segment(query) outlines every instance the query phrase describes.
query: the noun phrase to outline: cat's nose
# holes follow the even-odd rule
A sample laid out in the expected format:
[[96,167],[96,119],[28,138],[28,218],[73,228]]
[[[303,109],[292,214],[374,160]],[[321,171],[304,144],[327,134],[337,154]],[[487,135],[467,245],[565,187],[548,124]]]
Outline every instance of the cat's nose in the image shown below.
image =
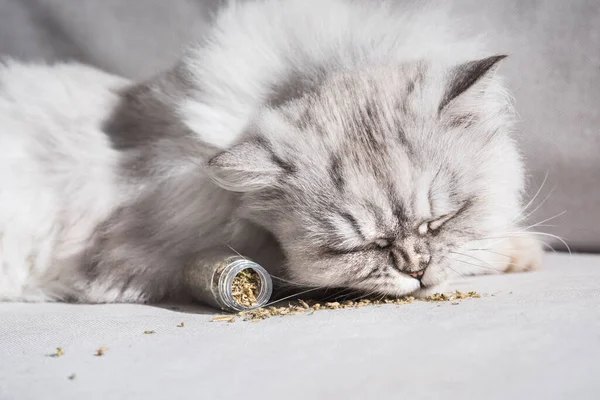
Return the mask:
[[420,281],[423,277],[425,272],[431,261],[431,256],[428,252],[424,251],[418,251],[418,249],[415,249],[411,252],[409,252],[409,261],[407,274],[412,277]]
[[424,251],[419,248],[413,248],[405,250],[405,260],[407,263],[408,269],[412,272],[416,270],[423,270],[428,267],[431,260],[431,256],[428,251]]
[[418,266],[424,269],[428,266],[431,260],[431,255],[427,253],[416,253],[415,257],[417,262]]
[[430,250],[425,242],[416,238],[409,236],[397,244],[398,248],[402,255],[405,262],[409,270],[420,270],[426,268],[429,264],[431,260]]

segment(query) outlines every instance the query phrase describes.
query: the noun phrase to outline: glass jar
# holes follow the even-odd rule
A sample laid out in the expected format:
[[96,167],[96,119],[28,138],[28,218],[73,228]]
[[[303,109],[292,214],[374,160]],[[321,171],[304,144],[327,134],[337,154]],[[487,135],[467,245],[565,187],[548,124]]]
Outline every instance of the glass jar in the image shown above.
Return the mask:
[[[187,265],[184,271],[184,284],[189,293],[197,300],[206,304],[226,311],[237,312],[259,308],[268,303],[273,291],[273,282],[268,272],[260,265],[240,255],[223,252],[219,252]],[[250,308],[236,301],[233,291],[233,283],[236,276],[245,269],[250,269],[254,271],[259,280],[259,287],[255,302]]]

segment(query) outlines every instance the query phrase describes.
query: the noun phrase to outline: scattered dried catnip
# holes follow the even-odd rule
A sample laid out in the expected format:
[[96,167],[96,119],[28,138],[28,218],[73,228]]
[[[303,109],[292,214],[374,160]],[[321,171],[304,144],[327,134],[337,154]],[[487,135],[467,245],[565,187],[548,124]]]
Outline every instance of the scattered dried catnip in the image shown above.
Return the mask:
[[310,309],[310,307],[304,300],[300,299],[298,301],[301,306],[306,309]]
[[98,356],[103,356],[108,349],[109,348],[103,347],[102,347],[98,349],[95,355]]
[[60,357],[64,355],[65,353],[63,349],[59,347],[56,348],[56,353],[49,355],[52,357]]
[[145,329],[144,334],[153,334],[156,332],[153,330],[146,330]]
[[408,304],[414,302],[414,297],[404,297],[402,298],[365,298],[355,301],[349,300],[338,302],[339,301],[322,303],[312,300],[304,300],[300,299],[285,306],[278,307],[273,306],[237,313],[246,321],[257,322],[271,317],[302,314],[306,314],[310,315],[316,311],[325,310],[331,310],[359,308],[369,305],[402,304]]
[[227,322],[231,323],[235,322],[235,317],[233,316],[220,316],[212,319],[211,322]]
[[[416,301],[415,297],[408,296],[400,298],[373,297],[356,300],[337,301],[321,303],[314,300],[305,300],[299,299],[288,304],[288,306],[273,306],[237,313],[246,321],[257,322],[271,317],[302,314],[306,314],[310,315],[316,311],[359,308],[367,306],[394,305],[399,305],[410,304]],[[446,302],[453,301],[452,305],[459,304],[457,300],[482,297],[476,292],[466,292],[456,291],[452,293],[438,293],[420,300],[428,302]],[[228,316],[215,318],[214,320],[227,320]]]
[[450,301],[461,300],[469,298],[479,298],[482,296],[478,293],[473,291],[465,293],[457,290],[453,293],[437,293],[431,296],[427,297],[422,300],[432,302],[445,302]]
[[251,308],[257,304],[257,299],[260,289],[260,283],[261,283],[259,275],[253,269],[247,268],[238,273],[233,280],[232,285],[232,293],[234,298],[237,303],[246,308]]
[[450,295],[442,293],[436,293],[432,295],[425,298],[424,297],[424,301],[433,302],[442,302],[449,301],[450,299]]

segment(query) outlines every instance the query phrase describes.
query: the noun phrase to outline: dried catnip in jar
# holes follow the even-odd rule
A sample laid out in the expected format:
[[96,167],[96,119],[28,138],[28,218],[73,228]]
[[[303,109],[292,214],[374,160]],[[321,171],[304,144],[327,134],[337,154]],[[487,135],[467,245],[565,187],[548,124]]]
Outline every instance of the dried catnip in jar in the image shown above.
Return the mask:
[[232,252],[222,251],[204,257],[187,265],[184,271],[184,283],[189,293],[197,300],[211,306],[227,311],[235,312],[251,310],[261,307],[268,303],[273,291],[272,279],[266,270],[258,264],[244,257]]

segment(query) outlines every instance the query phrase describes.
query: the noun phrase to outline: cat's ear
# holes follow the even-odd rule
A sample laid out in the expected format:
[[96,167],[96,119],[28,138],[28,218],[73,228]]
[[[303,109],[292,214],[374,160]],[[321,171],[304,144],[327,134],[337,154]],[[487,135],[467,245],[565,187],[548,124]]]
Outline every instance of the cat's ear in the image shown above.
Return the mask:
[[492,75],[493,71],[497,68],[499,62],[508,56],[505,55],[499,55],[469,62],[456,66],[450,71],[447,86],[439,106],[439,113],[443,110],[452,102],[464,93],[476,90],[483,92],[486,88],[486,78]]
[[207,167],[208,172],[213,181],[221,187],[227,190],[237,192],[248,192],[258,190],[273,185],[285,170],[287,163],[276,156],[265,141],[259,140],[250,140],[233,146],[233,147],[218,154],[209,160]]

